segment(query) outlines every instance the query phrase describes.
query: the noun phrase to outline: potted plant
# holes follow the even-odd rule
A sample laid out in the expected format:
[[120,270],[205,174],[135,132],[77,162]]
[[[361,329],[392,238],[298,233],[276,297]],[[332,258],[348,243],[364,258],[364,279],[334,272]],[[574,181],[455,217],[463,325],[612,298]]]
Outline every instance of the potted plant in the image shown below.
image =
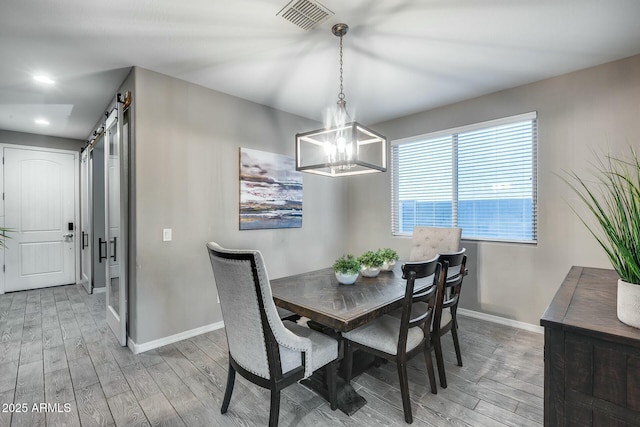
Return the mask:
[[364,277],[375,277],[378,275],[383,264],[383,260],[381,256],[377,252],[371,251],[367,251],[361,255],[358,259],[361,265],[360,271]]
[[596,172],[592,174],[596,181],[585,181],[572,171],[566,180],[596,220],[589,223],[579,214],[581,220],[605,251],[613,267],[619,275],[617,299],[617,315],[621,322],[640,329],[640,255],[640,163],[633,147],[630,157],[619,157],[608,155],[597,161]]
[[378,249],[378,254],[383,260],[383,264],[381,268],[382,271],[388,271],[392,270],[395,264],[399,257],[396,251],[392,249],[388,248]]
[[347,254],[342,256],[334,262],[333,267],[336,277],[339,283],[344,284],[354,284],[359,274],[360,264],[356,258],[352,254]]

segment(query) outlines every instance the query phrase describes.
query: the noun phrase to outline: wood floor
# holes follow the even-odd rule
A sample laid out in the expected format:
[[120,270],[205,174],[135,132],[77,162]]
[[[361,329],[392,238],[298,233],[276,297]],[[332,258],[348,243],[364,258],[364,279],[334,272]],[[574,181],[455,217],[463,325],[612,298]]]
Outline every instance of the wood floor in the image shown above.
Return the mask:
[[[89,295],[78,285],[0,295],[0,426],[227,426],[262,426],[268,423],[269,394],[238,377],[228,413],[221,416],[220,409],[226,380],[227,346],[224,330],[218,330],[138,355],[120,346],[105,325],[105,294]],[[543,406],[543,335],[461,317],[459,324],[464,367],[457,367],[450,337],[446,335],[444,343],[448,389],[439,389],[437,396],[430,393],[422,357],[415,357],[411,364],[409,379],[415,426],[542,426]],[[283,391],[280,416],[280,426],[405,426],[395,364],[385,364],[354,379],[354,386],[369,402],[351,418],[338,411],[332,412],[324,400],[297,383]],[[40,408],[41,402],[51,405]]]

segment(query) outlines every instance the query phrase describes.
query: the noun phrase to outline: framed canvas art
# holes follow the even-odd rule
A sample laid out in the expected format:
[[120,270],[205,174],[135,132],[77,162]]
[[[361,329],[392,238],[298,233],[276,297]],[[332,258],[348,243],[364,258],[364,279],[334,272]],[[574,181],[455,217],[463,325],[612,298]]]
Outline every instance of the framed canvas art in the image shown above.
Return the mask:
[[282,155],[245,148],[240,148],[240,217],[239,226],[240,230],[289,228],[300,228],[302,224],[302,173],[295,170],[295,159],[290,156]]

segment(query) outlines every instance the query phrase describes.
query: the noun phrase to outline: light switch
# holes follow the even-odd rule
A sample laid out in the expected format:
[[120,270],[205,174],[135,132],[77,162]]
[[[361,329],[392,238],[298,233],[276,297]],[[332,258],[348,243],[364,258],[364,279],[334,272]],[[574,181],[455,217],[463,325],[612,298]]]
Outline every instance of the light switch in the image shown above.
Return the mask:
[[163,230],[163,241],[171,241],[172,239],[172,229],[168,228],[164,229]]

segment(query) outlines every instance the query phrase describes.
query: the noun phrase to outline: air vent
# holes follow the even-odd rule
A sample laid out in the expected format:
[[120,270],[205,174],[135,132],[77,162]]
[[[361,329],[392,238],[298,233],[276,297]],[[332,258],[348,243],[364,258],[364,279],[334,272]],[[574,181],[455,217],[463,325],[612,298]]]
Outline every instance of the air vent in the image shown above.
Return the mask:
[[311,30],[334,14],[333,12],[318,2],[306,0],[293,0],[285,6],[276,16],[280,16],[301,28],[307,31]]

